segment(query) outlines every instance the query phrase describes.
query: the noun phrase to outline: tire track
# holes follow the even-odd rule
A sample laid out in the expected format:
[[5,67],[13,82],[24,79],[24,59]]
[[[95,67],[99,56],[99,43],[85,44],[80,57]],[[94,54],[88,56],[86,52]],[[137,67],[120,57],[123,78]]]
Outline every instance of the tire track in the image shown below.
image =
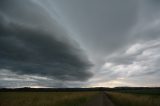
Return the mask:
[[108,97],[106,93],[107,92],[100,92],[98,96],[97,94],[97,96],[87,103],[85,103],[87,104],[83,106],[115,106],[112,102]]

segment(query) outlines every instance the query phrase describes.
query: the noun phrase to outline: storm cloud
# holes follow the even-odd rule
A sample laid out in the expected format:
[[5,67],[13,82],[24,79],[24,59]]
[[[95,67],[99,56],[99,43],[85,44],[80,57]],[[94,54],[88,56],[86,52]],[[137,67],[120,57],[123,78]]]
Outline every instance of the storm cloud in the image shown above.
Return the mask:
[[[24,8],[30,5],[23,3],[24,4],[19,3],[19,0],[13,2],[5,1],[7,0],[2,0],[0,10],[0,69],[2,70],[6,69],[11,71],[19,75],[34,75],[46,77],[63,81],[82,81],[86,80],[91,77],[91,73],[87,70],[90,68],[91,64],[84,52],[75,40],[72,39],[61,25],[53,18],[50,15],[46,16],[40,14],[42,13],[37,13],[39,8],[36,4],[32,9],[34,11],[28,11],[28,9],[24,10],[19,10],[23,4]],[[30,16],[34,18],[29,21]],[[13,10],[7,10],[8,8]],[[18,21],[22,19],[24,21]],[[11,2],[13,3],[11,7]],[[28,16],[27,18],[24,16]]]
[[0,3],[0,86],[16,87],[19,86],[60,87],[83,87],[102,86],[106,87],[125,86],[160,86],[159,80],[160,70],[159,66],[160,62],[160,58],[159,54],[160,50],[160,2],[157,0],[119,0],[121,1],[113,0],[11,0],[1,0]]

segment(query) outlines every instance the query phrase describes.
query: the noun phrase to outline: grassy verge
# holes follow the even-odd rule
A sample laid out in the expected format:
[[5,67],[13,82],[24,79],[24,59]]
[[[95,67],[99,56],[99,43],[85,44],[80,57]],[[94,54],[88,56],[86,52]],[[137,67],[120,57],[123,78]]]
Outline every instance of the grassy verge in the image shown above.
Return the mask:
[[121,93],[109,92],[108,95],[111,100],[118,106],[160,106],[160,95],[147,95],[137,94]]
[[98,94],[95,92],[0,92],[0,106],[82,106],[84,104],[96,95]]

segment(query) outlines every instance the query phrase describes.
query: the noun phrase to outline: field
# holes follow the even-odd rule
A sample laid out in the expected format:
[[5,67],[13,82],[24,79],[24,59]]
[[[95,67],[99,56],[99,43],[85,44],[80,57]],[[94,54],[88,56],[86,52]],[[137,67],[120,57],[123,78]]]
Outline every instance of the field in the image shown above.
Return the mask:
[[107,93],[108,95],[108,96],[113,103],[118,106],[160,106],[160,95],[150,94],[144,94],[128,93],[122,93],[111,92]]
[[92,98],[96,96],[98,94],[95,92],[0,92],[0,106],[82,106],[88,101]]
[[69,89],[67,88],[50,89],[36,89],[26,88],[24,89],[1,89],[0,92],[0,106],[160,106],[160,89],[158,88],[149,89],[145,88],[134,88],[120,89],[118,88],[114,89],[90,88],[81,88],[73,89],[75,88]]

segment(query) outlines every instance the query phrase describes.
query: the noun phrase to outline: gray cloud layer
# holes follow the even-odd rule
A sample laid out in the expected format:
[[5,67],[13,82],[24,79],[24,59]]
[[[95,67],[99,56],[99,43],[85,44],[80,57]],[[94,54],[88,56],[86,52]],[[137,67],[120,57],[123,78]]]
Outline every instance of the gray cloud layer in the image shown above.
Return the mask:
[[[15,83],[19,82],[21,86],[26,85],[58,87],[63,87],[68,86],[72,87],[87,86],[160,86],[159,80],[160,70],[158,66],[160,62],[159,54],[160,50],[160,6],[160,2],[157,0],[97,0],[30,0],[16,0],[12,1],[6,0],[1,0],[0,7],[0,17],[1,21],[0,28],[1,32],[6,35],[0,35],[1,39],[0,53],[1,63],[0,67],[10,70],[16,73],[10,73],[9,77],[3,74],[4,70],[0,72],[1,78],[1,85],[5,86],[5,82],[12,87]],[[93,73],[93,77],[87,70],[90,65],[89,59],[95,65],[89,70]],[[23,79],[24,84],[21,83],[20,79]],[[67,32],[60,26],[62,25],[67,31]],[[82,47],[85,51],[85,54],[81,49]],[[10,79],[14,79],[14,83],[10,80]],[[63,70],[67,68],[69,71]],[[88,78],[90,80],[83,81]],[[74,40],[75,40],[79,43],[77,44]],[[55,70],[62,70],[64,71],[57,71]],[[84,55],[87,54],[88,58]],[[71,81],[76,80],[78,81]]]
[[91,77],[91,73],[87,70],[90,68],[91,64],[77,43],[73,40],[66,34],[68,34],[50,15],[46,16],[44,14],[38,13],[41,9],[33,3],[30,8],[30,2],[21,2],[21,0],[13,1],[2,0],[0,3],[1,7],[0,8],[0,73],[2,69],[6,69],[16,73],[20,75],[33,75],[49,77],[55,79],[63,81],[82,81],[86,80]]
[[[119,0],[121,1],[113,0],[98,0],[100,1],[92,0],[85,0],[77,1],[79,0],[71,1],[73,0],[64,1],[66,0],[58,1],[60,0],[55,0],[55,3],[57,3],[57,8],[59,8],[59,13],[61,13],[61,16],[65,16],[64,21],[70,26],[73,31],[79,35],[77,38],[80,42],[87,50],[89,55],[96,64],[92,70],[95,74],[90,83],[94,86],[148,86],[159,86],[160,84],[158,81],[159,69],[157,65],[159,62],[159,56],[158,58],[159,50],[159,44],[158,44],[160,36],[159,25],[160,27],[160,2],[157,0]],[[144,81],[148,80],[147,83]],[[129,52],[132,54],[127,54]],[[60,8],[58,6],[61,6]]]

